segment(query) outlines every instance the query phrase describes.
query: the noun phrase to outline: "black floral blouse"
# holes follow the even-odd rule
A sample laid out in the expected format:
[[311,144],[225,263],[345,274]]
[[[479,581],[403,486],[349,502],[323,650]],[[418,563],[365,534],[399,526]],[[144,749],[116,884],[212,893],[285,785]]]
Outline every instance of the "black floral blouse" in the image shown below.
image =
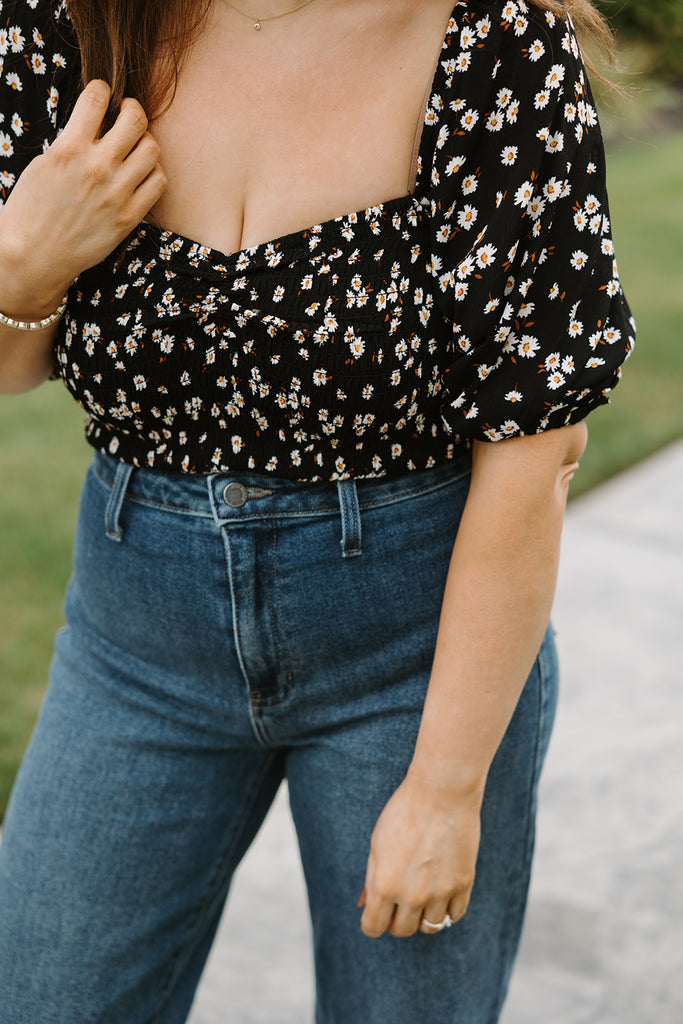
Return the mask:
[[[620,286],[611,238],[602,140],[572,25],[522,0],[470,0],[456,4],[448,25],[426,108],[413,193],[228,255],[142,221],[126,246],[74,281],[56,345],[57,371],[87,413],[86,432],[91,445],[133,464],[197,473],[250,470],[303,481],[395,475],[440,464],[463,453],[475,439],[493,441],[574,423],[605,401],[634,342],[634,326]],[[4,200],[27,162],[52,141],[77,89],[78,55],[63,4],[46,0],[0,1],[0,181]]]

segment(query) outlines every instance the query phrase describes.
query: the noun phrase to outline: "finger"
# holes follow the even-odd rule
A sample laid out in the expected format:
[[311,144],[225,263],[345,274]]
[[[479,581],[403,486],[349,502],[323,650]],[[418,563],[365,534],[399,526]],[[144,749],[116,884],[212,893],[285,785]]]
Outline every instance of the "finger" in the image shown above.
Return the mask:
[[449,903],[448,908],[448,912],[453,922],[459,921],[465,914],[469,905],[470,889],[465,893],[460,893],[453,897]]
[[121,169],[122,173],[121,180],[132,192],[143,182],[159,163],[161,152],[160,146],[150,133],[146,132],[123,162]]
[[123,99],[119,113],[114,124],[102,138],[100,144],[110,159],[123,161],[130,154],[146,131],[148,126],[148,120],[144,110],[138,101],[129,96]]
[[402,938],[412,936],[419,929],[422,913],[422,908],[413,908],[403,904],[398,904],[388,929],[391,934],[398,938]]
[[426,905],[420,921],[420,929],[424,934],[431,935],[439,934],[441,929],[434,927],[430,927],[430,925],[440,925],[448,915],[451,917],[448,906],[443,900],[439,902],[431,902]]
[[361,929],[366,936],[373,938],[378,938],[389,928],[395,911],[395,903],[387,898],[382,899],[371,893],[367,896],[366,905],[361,920]]
[[97,139],[111,96],[111,90],[106,82],[96,79],[89,82],[79,96],[62,134],[61,139],[77,138],[82,141],[91,142]]
[[167,178],[161,166],[157,165],[149,175],[135,191],[131,200],[130,213],[130,220],[133,225],[137,224],[149,211],[161,197],[165,191],[168,183]]

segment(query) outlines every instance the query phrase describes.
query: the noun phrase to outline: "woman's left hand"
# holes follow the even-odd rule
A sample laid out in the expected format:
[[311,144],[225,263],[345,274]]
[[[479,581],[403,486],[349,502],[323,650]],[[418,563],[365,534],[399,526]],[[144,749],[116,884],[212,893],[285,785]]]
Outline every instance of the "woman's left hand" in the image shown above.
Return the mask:
[[427,780],[411,776],[410,771],[382,811],[373,832],[364,888],[357,905],[365,907],[361,920],[362,931],[369,937],[379,937],[386,931],[397,937],[409,937],[418,930],[435,936],[439,930],[425,926],[424,920],[438,925],[448,914],[453,922],[460,919],[466,912],[474,879],[480,836],[480,815],[483,787],[459,796]]

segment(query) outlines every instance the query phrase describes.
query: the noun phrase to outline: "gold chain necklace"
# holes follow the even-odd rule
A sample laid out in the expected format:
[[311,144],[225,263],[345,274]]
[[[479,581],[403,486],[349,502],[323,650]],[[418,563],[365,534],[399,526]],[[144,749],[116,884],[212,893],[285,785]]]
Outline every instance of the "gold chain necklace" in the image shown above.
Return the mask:
[[262,23],[267,21],[274,20],[290,15],[303,8],[309,5],[314,0],[305,0],[297,6],[291,9],[275,15],[254,19],[251,15],[237,7],[228,0],[222,0],[226,5],[245,17],[252,21],[254,30],[259,32],[262,27]]

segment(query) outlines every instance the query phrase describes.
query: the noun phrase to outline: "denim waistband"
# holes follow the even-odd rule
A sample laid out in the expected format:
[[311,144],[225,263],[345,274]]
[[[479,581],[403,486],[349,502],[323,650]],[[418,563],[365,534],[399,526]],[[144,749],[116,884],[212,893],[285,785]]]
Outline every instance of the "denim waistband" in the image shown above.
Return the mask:
[[109,487],[114,487],[118,477],[120,489],[132,500],[181,513],[215,518],[221,522],[259,518],[306,516],[338,513],[349,493],[355,492],[360,509],[400,502],[444,486],[470,472],[471,458],[467,454],[447,463],[425,470],[418,470],[393,478],[377,478],[316,483],[303,483],[257,474],[243,473],[194,475],[129,466],[98,450],[94,454],[94,472]]

